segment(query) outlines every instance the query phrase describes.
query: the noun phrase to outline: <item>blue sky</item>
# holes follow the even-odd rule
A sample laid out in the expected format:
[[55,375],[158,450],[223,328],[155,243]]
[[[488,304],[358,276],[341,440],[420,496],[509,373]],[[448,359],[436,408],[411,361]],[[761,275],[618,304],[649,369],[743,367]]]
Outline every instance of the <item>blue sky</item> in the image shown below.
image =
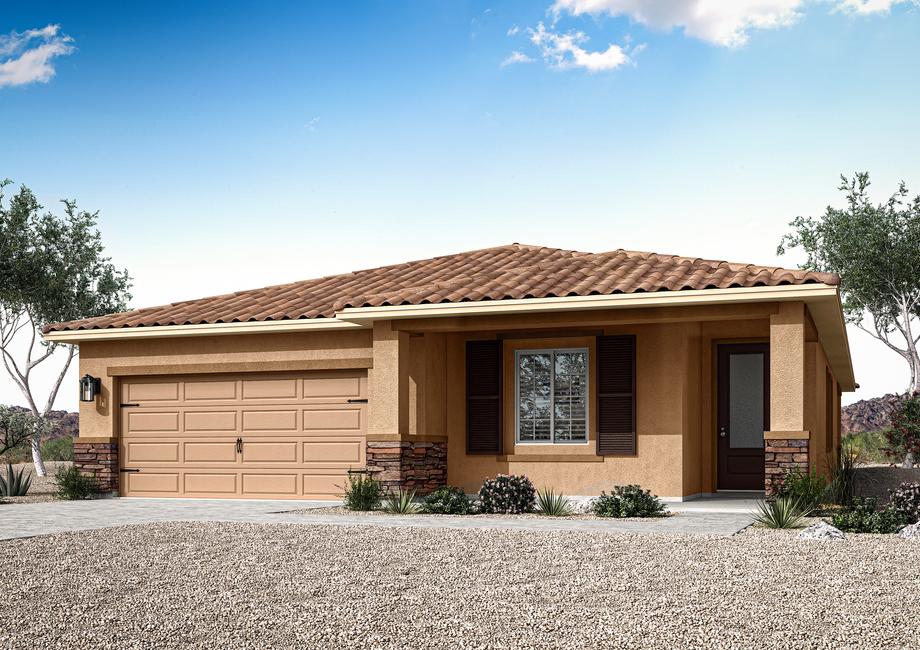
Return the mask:
[[[920,88],[914,81],[920,60],[920,6],[911,1],[863,0],[566,0],[538,2],[419,2],[3,3],[0,21],[0,108],[4,132],[0,153],[0,175],[31,186],[48,207],[65,196],[98,211],[109,253],[135,277],[135,307],[516,241],[592,251],[626,248],[759,263],[795,265],[800,257],[775,258],[776,244],[794,215],[820,213],[828,203],[839,203],[838,174],[869,169],[880,201],[903,179],[920,193],[917,118]],[[852,342],[862,397],[902,389],[908,377],[900,359],[854,333]],[[30,68],[16,58],[43,45],[58,52]],[[0,401],[17,401],[13,387],[0,380]],[[75,398],[65,389],[58,404],[72,408]]]

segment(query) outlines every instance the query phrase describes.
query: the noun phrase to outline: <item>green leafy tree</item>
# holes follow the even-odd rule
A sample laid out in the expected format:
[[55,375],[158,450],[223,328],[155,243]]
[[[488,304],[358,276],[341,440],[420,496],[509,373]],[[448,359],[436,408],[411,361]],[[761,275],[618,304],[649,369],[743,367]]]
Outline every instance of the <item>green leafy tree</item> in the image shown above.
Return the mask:
[[[98,212],[91,213],[78,209],[74,200],[63,200],[64,216],[57,216],[44,209],[25,185],[7,201],[4,190],[12,181],[0,181],[0,354],[5,369],[22,393],[32,416],[44,421],[54,402],[66,373],[77,353],[76,346],[43,341],[40,330],[46,324],[96,316],[125,310],[130,297],[130,278],[127,271],[116,269],[104,252],[100,233],[97,227]],[[52,359],[60,359],[58,371],[52,378],[43,401],[38,398],[34,369]],[[38,476],[47,475],[41,457],[41,437],[44,427],[39,427],[30,439],[33,459]]]
[[27,443],[35,437],[43,435],[51,428],[47,420],[42,420],[27,412],[5,406],[0,406],[0,456]]
[[920,196],[910,199],[904,182],[885,203],[873,204],[868,196],[869,174],[863,171],[851,179],[841,176],[840,190],[846,194],[846,207],[842,209],[828,207],[821,217],[796,217],[790,224],[792,231],[782,238],[777,252],[781,255],[789,248],[802,247],[808,255],[803,268],[840,274],[843,306],[847,320],[875,338],[904,359],[910,370],[910,382],[907,389],[910,394],[920,393],[920,355],[917,350],[920,339]]

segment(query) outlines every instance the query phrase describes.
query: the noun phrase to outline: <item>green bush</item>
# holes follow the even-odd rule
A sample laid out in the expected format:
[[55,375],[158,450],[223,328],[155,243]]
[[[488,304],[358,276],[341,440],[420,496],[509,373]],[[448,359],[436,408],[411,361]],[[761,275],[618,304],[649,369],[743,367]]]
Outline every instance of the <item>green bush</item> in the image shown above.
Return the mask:
[[920,457],[920,395],[915,395],[904,399],[897,406],[892,416],[891,426],[885,433],[889,447],[889,455],[897,457],[902,454],[912,454],[916,462]]
[[383,507],[384,511],[391,514],[415,514],[421,511],[420,505],[415,502],[415,490],[405,490],[401,489],[395,494],[389,495],[384,502]]
[[763,501],[758,503],[757,512],[754,518],[755,523],[771,529],[786,529],[802,527],[804,518],[813,510],[799,498],[788,495],[782,495],[771,501]]
[[667,509],[657,496],[637,485],[626,485],[624,486],[614,486],[612,494],[601,493],[600,497],[594,500],[592,507],[595,514],[600,517],[613,517],[617,518],[636,517],[659,517],[667,515]]
[[48,461],[73,461],[73,439],[70,435],[50,440],[44,443],[41,448],[43,460]]
[[536,493],[532,483],[526,476],[500,474],[493,479],[487,479],[479,491],[480,511],[486,513],[518,514],[533,511],[535,503]]
[[537,493],[537,504],[536,511],[541,514],[554,517],[563,517],[572,515],[575,511],[570,500],[560,493],[558,494],[550,489],[544,489]]
[[871,464],[888,464],[891,460],[889,452],[889,444],[883,431],[865,431],[846,435],[841,440],[842,446],[849,445],[854,458],[854,464],[858,465]]
[[890,507],[904,515],[907,523],[912,524],[920,520],[920,483],[908,483],[904,482],[895,490],[890,490]]
[[828,486],[827,481],[814,470],[808,473],[795,469],[787,472],[783,478],[778,495],[787,497],[792,501],[798,503],[803,510],[812,511],[821,505]]
[[877,503],[874,499],[868,498],[863,499],[855,498],[851,506],[844,511],[834,514],[831,523],[837,528],[845,532],[885,534],[899,532],[907,523],[907,517],[901,512],[890,506],[881,509],[877,509]]
[[342,486],[344,504],[347,509],[358,511],[370,511],[380,508],[382,496],[382,487],[379,481],[365,473],[349,472],[347,476],[347,486]]
[[67,500],[79,500],[92,498],[99,492],[98,487],[94,479],[81,473],[75,466],[63,466],[58,468],[55,474],[55,480],[57,487],[57,498]]
[[851,505],[855,493],[856,469],[861,453],[857,442],[849,438],[843,438],[841,444],[840,455],[838,459],[831,458],[829,462],[831,469],[831,479],[829,487],[830,495],[835,504],[847,507]]
[[469,514],[473,512],[473,504],[462,488],[450,486],[445,486],[438,489],[426,497],[423,505],[423,509],[426,513],[435,514],[464,515]]
[[5,476],[0,473],[0,497],[7,496],[13,497],[26,496],[30,487],[32,479],[32,473],[25,474],[25,468],[21,468],[17,471],[14,470],[11,464],[7,464]]

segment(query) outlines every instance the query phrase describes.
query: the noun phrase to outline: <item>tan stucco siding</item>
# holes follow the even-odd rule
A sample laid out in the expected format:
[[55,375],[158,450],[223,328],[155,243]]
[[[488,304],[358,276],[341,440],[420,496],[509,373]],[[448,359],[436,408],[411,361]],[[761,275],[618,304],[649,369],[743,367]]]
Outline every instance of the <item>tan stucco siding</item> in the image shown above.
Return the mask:
[[80,434],[87,437],[111,437],[116,435],[113,403],[113,389],[119,377],[178,374],[223,373],[260,371],[366,368],[372,364],[372,333],[358,330],[345,332],[290,333],[234,336],[87,342],[80,345],[80,375],[89,374],[102,379],[102,394],[96,403],[80,403]]

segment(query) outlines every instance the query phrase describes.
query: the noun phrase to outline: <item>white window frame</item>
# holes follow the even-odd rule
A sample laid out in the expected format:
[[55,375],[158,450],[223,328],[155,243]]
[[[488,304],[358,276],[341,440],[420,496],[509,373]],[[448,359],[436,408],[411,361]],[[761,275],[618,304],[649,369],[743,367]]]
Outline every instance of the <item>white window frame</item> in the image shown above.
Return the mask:
[[[589,348],[584,347],[576,348],[540,348],[515,350],[514,364],[515,390],[514,397],[515,419],[515,444],[520,445],[588,445],[590,441],[591,386],[590,382],[591,370],[591,357]],[[550,441],[521,440],[520,435],[520,355],[535,354],[552,354],[554,358],[556,353],[570,353],[572,352],[580,352],[585,354],[587,361],[586,367],[585,388],[586,402],[585,407],[585,440],[564,440],[556,441],[555,436],[555,416],[550,417]],[[553,359],[552,370],[550,377],[551,414],[554,413],[555,389],[555,363]]]

